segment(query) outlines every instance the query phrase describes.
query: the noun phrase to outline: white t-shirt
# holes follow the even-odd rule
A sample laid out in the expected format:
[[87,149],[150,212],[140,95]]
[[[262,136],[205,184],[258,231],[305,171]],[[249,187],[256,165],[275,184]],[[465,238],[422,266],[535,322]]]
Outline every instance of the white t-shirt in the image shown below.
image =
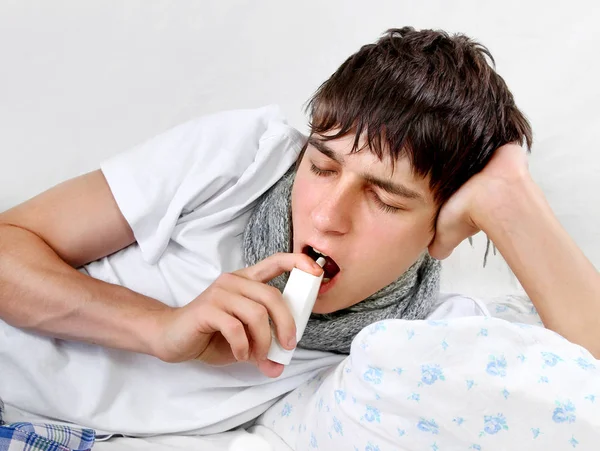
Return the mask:
[[[260,109],[231,111],[199,118],[179,126],[103,163],[101,167],[119,207],[134,232],[137,243],[81,269],[95,278],[123,286],[173,306],[183,306],[193,300],[222,273],[236,270],[244,266],[241,243],[243,230],[257,198],[272,186],[295,161],[306,139],[288,124],[277,107],[268,106]],[[7,404],[6,417],[22,420],[40,417],[72,422],[94,428],[103,433],[138,435],[170,433],[209,434],[234,428],[258,416],[282,395],[292,390],[321,369],[338,363],[344,357],[335,354],[297,349],[292,362],[278,379],[265,378],[252,364],[241,363],[223,367],[212,367],[196,361],[170,365],[150,356],[85,344],[46,338],[18,330],[0,322],[0,395]],[[434,317],[448,317],[483,314],[473,301],[456,296],[442,299]]]

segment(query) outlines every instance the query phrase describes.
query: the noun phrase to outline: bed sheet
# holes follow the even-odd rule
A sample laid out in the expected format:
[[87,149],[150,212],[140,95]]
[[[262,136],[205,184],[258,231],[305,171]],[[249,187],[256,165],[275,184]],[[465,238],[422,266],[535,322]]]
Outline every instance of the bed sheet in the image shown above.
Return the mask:
[[[285,444],[272,430],[258,424],[246,430],[239,430],[208,436],[188,436],[168,435],[144,438],[122,437],[114,437],[105,441],[98,441],[94,447],[93,451],[171,451],[190,450],[213,451],[291,451],[290,447]],[[258,437],[265,441],[265,448],[259,449],[240,446],[240,437]]]

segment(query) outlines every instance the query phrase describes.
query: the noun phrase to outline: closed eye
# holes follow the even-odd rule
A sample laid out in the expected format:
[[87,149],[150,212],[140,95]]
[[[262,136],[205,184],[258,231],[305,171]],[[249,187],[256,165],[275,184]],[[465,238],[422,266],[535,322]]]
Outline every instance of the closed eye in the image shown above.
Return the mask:
[[[380,199],[376,192],[371,190],[370,193],[377,207],[381,210],[387,213],[395,213],[404,210],[403,208],[389,205]],[[333,175],[337,171],[322,169],[311,162],[310,167],[311,172],[320,177],[325,177]]]
[[381,198],[374,191],[370,191],[374,201],[378,208],[385,212],[390,213],[395,213],[403,210],[403,208],[389,205],[381,200]]
[[313,163],[311,163],[310,170],[315,174],[319,176],[327,176],[331,175],[336,171],[329,170],[325,170],[318,167]]

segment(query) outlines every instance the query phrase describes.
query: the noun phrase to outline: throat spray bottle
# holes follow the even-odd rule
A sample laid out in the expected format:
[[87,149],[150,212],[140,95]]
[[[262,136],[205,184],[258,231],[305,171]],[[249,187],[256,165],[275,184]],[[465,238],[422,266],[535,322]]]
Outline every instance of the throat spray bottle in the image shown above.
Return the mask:
[[[323,274],[316,276],[296,268],[291,271],[289,279],[284,289],[282,296],[292,315],[296,325],[296,342],[299,342],[303,334],[317,298],[323,277]],[[295,350],[288,350],[282,347],[275,334],[274,330],[271,329],[272,341],[267,357],[270,360],[285,365],[289,364]],[[323,267],[326,262],[326,258],[320,257],[316,262],[319,266]]]

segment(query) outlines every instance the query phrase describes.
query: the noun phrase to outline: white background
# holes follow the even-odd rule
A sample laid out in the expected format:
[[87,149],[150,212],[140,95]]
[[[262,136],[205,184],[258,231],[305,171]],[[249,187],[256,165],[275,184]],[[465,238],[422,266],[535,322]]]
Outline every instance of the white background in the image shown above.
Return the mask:
[[[534,127],[535,139],[530,168],[560,219],[594,264],[600,268],[600,162],[599,135],[600,65],[600,7],[590,2],[379,1],[164,1],[64,0],[44,1],[0,0],[0,212],[63,180],[97,168],[100,161],[192,117],[224,109],[280,103],[293,125],[306,132],[306,118],[301,108],[317,87],[352,53],[362,45],[376,40],[387,28],[408,25],[466,33],[490,48],[498,68]],[[491,258],[486,269],[482,268],[485,239],[479,235],[474,250],[463,244],[445,264],[443,289],[485,297],[517,290],[519,285],[499,256]]]

